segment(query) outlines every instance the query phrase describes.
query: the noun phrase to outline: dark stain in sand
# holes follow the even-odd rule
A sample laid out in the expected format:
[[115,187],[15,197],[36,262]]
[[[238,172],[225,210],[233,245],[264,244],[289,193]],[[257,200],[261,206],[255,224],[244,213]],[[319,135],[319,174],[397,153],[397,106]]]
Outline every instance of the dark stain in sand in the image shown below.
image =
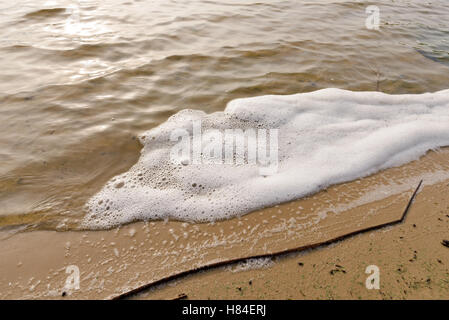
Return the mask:
[[449,240],[442,240],[441,244],[444,246],[449,248]]

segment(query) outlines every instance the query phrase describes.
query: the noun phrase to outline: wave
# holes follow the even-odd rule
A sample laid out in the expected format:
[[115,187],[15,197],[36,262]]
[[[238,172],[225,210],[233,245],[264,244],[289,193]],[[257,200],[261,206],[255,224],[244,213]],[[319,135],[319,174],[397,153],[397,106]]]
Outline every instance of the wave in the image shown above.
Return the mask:
[[[420,157],[430,150],[449,145],[449,90],[422,94],[390,95],[378,92],[355,92],[330,88],[307,93],[283,96],[274,95],[232,100],[223,112],[208,114],[202,111],[184,110],[174,115],[161,125],[146,132],[140,137],[143,147],[139,161],[129,171],[115,177],[88,201],[83,225],[89,228],[107,228],[138,220],[165,219],[170,218],[185,221],[205,222],[232,218],[265,207],[300,198],[335,184],[353,180],[370,175],[387,168],[404,164]],[[213,129],[223,132],[227,129],[243,129],[245,133],[250,129],[278,129],[276,170],[268,174],[261,174],[261,170],[267,163],[249,161],[241,163],[183,161],[184,153],[174,155],[173,150],[181,142],[173,139],[173,132],[182,129],[192,135],[195,122],[200,123],[203,134]],[[203,135],[200,141],[203,157],[212,140]],[[250,145],[251,137],[245,136],[246,145]]]
[[44,19],[53,17],[58,16],[66,12],[66,8],[49,8],[45,9],[41,9],[34,11],[28,13],[24,15],[24,18],[29,19]]

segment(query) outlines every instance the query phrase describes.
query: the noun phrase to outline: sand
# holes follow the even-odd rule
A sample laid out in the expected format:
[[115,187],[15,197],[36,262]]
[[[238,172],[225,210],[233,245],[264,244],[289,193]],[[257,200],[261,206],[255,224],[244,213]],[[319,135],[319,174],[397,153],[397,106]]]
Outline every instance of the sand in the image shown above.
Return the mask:
[[[180,294],[186,295],[188,299],[449,299],[449,249],[441,244],[443,239],[449,239],[449,201],[447,195],[449,188],[449,179],[443,183],[425,187],[418,196],[403,224],[357,236],[335,244],[304,252],[279,256],[254,269],[245,270],[244,264],[235,264],[231,267],[215,269],[186,276],[152,288],[133,298],[138,299],[174,299]],[[370,275],[365,273],[366,267],[373,264],[379,266],[380,276],[380,290],[367,289],[365,285],[366,278]]]
[[[277,257],[264,269],[232,272],[227,268],[218,268],[177,278],[168,283],[150,288],[135,298],[174,298],[183,292],[190,298],[277,298],[281,299],[316,298],[449,298],[448,279],[449,249],[441,244],[441,240],[449,238],[448,231],[449,149],[431,152],[421,159],[398,168],[389,169],[370,177],[332,187],[310,197],[251,213],[241,218],[209,224],[188,224],[174,221],[138,222],[114,230],[74,232],[36,231],[20,233],[1,239],[0,262],[0,298],[19,299],[23,298],[108,299],[148,283],[154,283],[187,271],[229,260],[282,251],[333,239],[344,234],[400,218],[409,199],[420,180],[424,179],[424,184],[403,224],[358,236],[324,247],[305,252]],[[367,264],[377,264],[381,273],[381,290],[367,290],[364,284],[367,276],[364,272]],[[80,290],[68,290],[64,288],[67,276],[66,267],[74,264],[80,269]],[[231,269],[243,269],[234,265]]]

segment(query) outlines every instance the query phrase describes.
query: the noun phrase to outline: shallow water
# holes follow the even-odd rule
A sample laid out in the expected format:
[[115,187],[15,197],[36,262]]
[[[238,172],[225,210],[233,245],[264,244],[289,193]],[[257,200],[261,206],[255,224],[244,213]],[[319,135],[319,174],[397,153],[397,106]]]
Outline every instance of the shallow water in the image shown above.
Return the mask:
[[268,94],[290,94],[332,87],[353,90],[382,91],[388,93],[419,93],[449,88],[449,4],[446,0],[434,1],[375,1],[380,10],[380,31],[365,28],[365,8],[373,2],[353,1],[248,1],[244,0],[202,1],[13,1],[0,0],[0,24],[0,132],[0,225],[4,228],[14,226],[66,229],[76,225],[83,212],[83,204],[113,176],[126,170],[137,161],[141,147],[136,139],[138,134],[163,122],[171,115],[185,108],[200,109],[208,112],[223,110],[227,102],[236,98]]

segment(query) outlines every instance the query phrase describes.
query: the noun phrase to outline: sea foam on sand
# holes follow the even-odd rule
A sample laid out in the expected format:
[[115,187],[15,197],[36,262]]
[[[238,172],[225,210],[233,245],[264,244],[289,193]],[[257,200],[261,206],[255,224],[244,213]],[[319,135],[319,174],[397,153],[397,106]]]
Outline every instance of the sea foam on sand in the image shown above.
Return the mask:
[[[187,221],[214,221],[242,215],[254,210],[303,197],[333,184],[352,180],[369,175],[381,170],[417,159],[429,150],[449,145],[449,90],[415,95],[389,95],[377,92],[354,92],[337,89],[325,89],[314,92],[284,96],[270,95],[231,101],[223,112],[208,114],[201,111],[184,110],[170,117],[165,123],[144,133],[140,138],[143,147],[139,161],[126,173],[116,176],[88,201],[84,226],[91,228],[106,228],[137,220],[162,219],[170,218]],[[192,133],[192,120],[202,122],[202,130],[237,128],[241,129],[256,128],[278,129],[278,170],[274,175],[260,176],[257,164],[174,164],[170,158],[170,151],[177,142],[169,140],[173,130],[182,128]]]

